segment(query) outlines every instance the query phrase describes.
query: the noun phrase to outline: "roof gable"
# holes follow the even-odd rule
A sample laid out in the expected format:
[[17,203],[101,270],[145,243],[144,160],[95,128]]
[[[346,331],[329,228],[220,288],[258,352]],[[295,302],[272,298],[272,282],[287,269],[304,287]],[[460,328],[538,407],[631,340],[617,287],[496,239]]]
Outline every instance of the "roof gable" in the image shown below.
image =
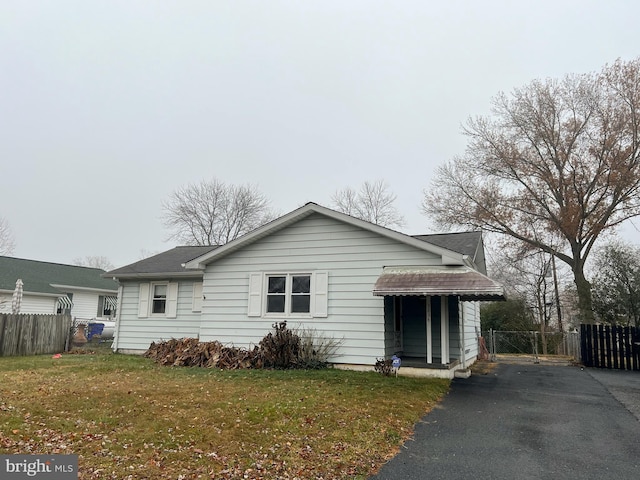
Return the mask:
[[[117,284],[110,279],[101,277],[105,270],[88,267],[62,264],[17,258],[13,257],[0,256],[0,290],[15,290],[16,279],[22,279],[25,292],[52,294],[61,294],[61,286],[113,291],[117,291]],[[57,289],[51,285],[58,285]]]
[[190,269],[202,269],[208,264],[212,262],[289,226],[315,213],[370,231],[399,242],[407,244],[419,249],[441,256],[444,264],[461,265],[465,262],[462,254],[402,233],[332,210],[314,203],[308,203],[303,206],[262,226],[251,232],[186,263],[185,268]]
[[217,246],[178,246],[172,249],[105,273],[104,276],[119,278],[145,278],[175,276],[192,276],[199,274],[195,271],[188,271],[184,268],[184,264],[217,248]]

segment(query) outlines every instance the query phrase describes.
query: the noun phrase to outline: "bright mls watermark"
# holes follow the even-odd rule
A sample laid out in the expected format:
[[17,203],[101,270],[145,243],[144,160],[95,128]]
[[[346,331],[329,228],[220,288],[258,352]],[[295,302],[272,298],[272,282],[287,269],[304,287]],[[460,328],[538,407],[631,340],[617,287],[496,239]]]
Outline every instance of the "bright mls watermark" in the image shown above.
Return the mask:
[[5,480],[39,479],[56,480],[76,480],[78,477],[78,455],[0,455],[0,479]]

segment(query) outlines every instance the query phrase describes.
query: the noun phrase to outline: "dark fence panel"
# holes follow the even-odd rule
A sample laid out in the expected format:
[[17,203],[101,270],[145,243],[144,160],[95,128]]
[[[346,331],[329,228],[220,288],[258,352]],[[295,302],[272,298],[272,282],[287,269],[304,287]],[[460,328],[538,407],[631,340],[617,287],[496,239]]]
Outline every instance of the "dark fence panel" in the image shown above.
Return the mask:
[[581,327],[581,343],[582,363],[586,366],[590,367],[627,370],[640,370],[640,329],[632,327],[594,325],[583,325]]
[[69,335],[71,323],[71,315],[4,314],[0,314],[0,356],[16,356],[58,353],[65,351]]

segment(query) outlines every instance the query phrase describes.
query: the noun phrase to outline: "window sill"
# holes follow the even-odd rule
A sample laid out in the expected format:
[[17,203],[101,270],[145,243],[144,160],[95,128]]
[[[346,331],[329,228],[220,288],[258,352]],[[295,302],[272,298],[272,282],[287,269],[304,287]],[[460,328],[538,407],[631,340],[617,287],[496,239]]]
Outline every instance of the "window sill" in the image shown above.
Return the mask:
[[293,320],[300,319],[310,319],[315,318],[310,314],[286,314],[268,313],[262,314],[262,318],[269,319],[280,319],[284,320],[293,319]]

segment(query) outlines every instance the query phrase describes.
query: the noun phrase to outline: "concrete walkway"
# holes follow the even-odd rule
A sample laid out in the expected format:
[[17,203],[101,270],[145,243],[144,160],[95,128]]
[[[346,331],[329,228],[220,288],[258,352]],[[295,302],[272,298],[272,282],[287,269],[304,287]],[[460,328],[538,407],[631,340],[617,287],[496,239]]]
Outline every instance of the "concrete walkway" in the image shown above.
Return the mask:
[[596,370],[562,366],[500,364],[492,373],[453,380],[451,391],[441,404],[417,424],[414,438],[405,444],[398,455],[385,465],[373,479],[384,480],[441,479],[445,480],[476,479],[498,480],[556,478],[566,480],[635,479],[640,477],[640,373]]

